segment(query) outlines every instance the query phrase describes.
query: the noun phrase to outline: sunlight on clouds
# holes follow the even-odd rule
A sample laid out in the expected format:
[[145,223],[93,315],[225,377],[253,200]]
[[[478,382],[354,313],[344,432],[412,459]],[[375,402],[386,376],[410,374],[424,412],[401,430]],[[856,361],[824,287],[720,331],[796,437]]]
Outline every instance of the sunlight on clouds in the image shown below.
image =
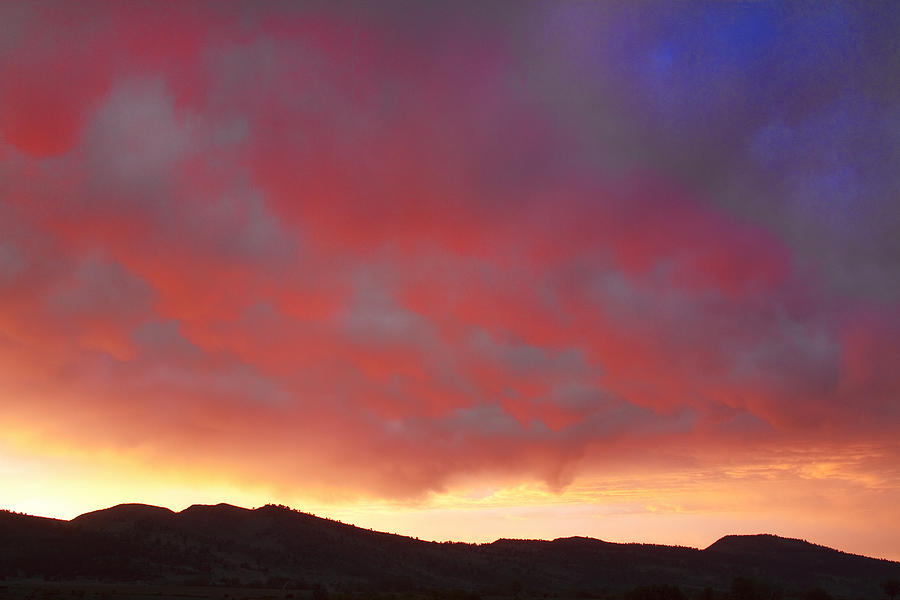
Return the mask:
[[1,3],[0,52],[0,451],[5,501],[27,512],[66,516],[130,500],[181,508],[194,502],[279,503],[366,526],[439,539],[576,536],[705,545],[724,533],[771,531],[865,552],[899,552],[900,431],[900,214],[889,201],[900,187],[895,124],[900,97],[888,74],[900,72],[895,37],[876,11],[848,4],[840,10],[854,26],[822,28],[789,2],[764,40],[742,35],[758,8],[715,11],[686,2],[660,12],[653,2],[618,11],[600,3],[513,3],[475,18],[467,3],[400,12],[389,2],[370,12],[321,3],[296,13],[281,3],[173,3],[168,11],[133,2],[78,8],[53,0],[40,5]]
[[[706,546],[725,534],[771,532],[790,537],[802,537],[850,551],[876,551],[891,557],[890,535],[876,524],[900,516],[897,509],[870,499],[858,491],[879,483],[862,470],[853,471],[853,461],[735,465],[721,469],[708,469],[699,477],[696,470],[648,472],[602,476],[580,476],[562,491],[554,491],[541,481],[504,486],[483,484],[447,490],[416,501],[373,499],[323,501],[325,494],[299,486],[256,486],[223,473],[216,477],[211,471],[174,463],[149,469],[139,452],[75,450],[60,442],[48,443],[20,428],[9,428],[0,439],[0,478],[18,483],[5,491],[5,508],[67,519],[82,513],[123,502],[142,502],[180,510],[192,504],[225,502],[250,508],[274,501],[308,512],[363,527],[439,541],[491,542],[500,537],[551,539],[582,534],[613,542],[641,542]],[[860,514],[861,520],[847,521],[845,514]],[[852,528],[859,545],[845,538]]]

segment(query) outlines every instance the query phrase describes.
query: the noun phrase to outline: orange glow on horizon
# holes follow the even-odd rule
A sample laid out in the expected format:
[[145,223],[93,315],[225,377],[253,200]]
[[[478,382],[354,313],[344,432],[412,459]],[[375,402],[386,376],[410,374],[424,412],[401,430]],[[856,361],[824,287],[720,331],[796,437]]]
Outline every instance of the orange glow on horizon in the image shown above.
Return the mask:
[[135,456],[118,453],[76,455],[62,448],[32,446],[8,439],[0,448],[0,477],[18,484],[6,493],[3,509],[68,520],[86,512],[128,502],[141,502],[181,510],[193,504],[227,503],[250,508],[273,502],[357,526],[430,540],[488,543],[500,538],[543,539],[583,535],[613,542],[631,542],[706,547],[724,535],[766,533],[803,539],[849,552],[896,560],[892,533],[881,525],[897,517],[897,506],[872,503],[865,492],[890,489],[890,483],[872,473],[856,471],[859,454],[821,463],[741,464],[706,469],[700,478],[695,470],[582,475],[560,491],[549,490],[544,482],[506,483],[472,480],[448,490],[417,498],[380,499],[326,488],[312,493],[304,486],[276,485],[229,480],[228,476],[211,477],[209,471],[178,468],[143,470]]

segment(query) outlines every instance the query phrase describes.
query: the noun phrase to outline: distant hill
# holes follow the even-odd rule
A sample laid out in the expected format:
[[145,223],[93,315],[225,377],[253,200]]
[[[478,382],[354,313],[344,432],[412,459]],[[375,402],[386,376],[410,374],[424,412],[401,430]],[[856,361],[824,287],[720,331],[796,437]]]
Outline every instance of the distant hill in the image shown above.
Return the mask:
[[[419,594],[453,591],[464,596],[618,598],[640,586],[675,585],[690,597],[725,598],[732,591],[747,600],[758,598],[806,598],[815,588],[835,598],[882,598],[881,581],[900,578],[900,563],[848,554],[806,542],[769,535],[726,536],[704,550],[658,545],[612,543],[585,537],[562,538],[551,541],[502,539],[489,544],[437,543],[363,529],[275,505],[250,510],[225,504],[192,506],[180,512],[141,504],[127,504],[88,513],[67,522],[0,511],[0,579],[31,578],[260,587],[338,592],[389,592]],[[751,592],[739,592],[741,584]]]

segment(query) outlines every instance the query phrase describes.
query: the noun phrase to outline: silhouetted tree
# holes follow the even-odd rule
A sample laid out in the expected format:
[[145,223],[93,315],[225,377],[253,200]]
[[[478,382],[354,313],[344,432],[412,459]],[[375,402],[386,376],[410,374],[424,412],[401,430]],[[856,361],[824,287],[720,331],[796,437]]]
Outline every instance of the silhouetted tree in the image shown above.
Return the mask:
[[685,595],[680,588],[670,585],[652,585],[650,586],[639,586],[630,591],[626,596],[627,600],[687,600]]
[[329,600],[329,593],[321,584],[317,584],[314,589],[312,595],[312,600]]
[[803,600],[832,600],[831,595],[827,593],[824,589],[820,588],[815,588],[807,591],[803,596]]
[[893,600],[896,596],[900,595],[900,580],[892,580],[894,579],[882,582],[881,586],[885,594],[886,594]]
[[755,580],[747,577],[735,577],[732,581],[730,593],[732,600],[764,600],[766,596],[764,586]]

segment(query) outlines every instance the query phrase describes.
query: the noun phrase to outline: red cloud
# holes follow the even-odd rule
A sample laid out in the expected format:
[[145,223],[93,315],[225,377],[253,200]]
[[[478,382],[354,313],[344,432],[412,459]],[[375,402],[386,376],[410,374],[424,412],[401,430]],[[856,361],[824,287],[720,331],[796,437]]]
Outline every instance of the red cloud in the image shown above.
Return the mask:
[[78,445],[139,446],[152,461],[184,456],[248,479],[303,481],[388,495],[419,495],[469,473],[542,478],[559,487],[574,474],[586,452],[611,464],[649,444],[671,444],[702,455],[704,448],[862,437],[870,423],[896,429],[896,311],[846,304],[814,286],[776,233],[712,206],[704,196],[647,169],[615,174],[562,159],[582,152],[538,97],[526,97],[511,68],[514,45],[473,34],[465,54],[454,54],[453,37],[406,38],[375,17],[349,27],[338,13],[226,16],[206,4],[161,16],[119,7],[99,24],[50,6],[35,14],[4,60],[0,130],[16,151],[5,152],[0,254],[0,352],[12,367],[4,382],[35,397],[15,410],[24,425],[45,427]]
[[3,66],[0,70],[0,130],[7,141],[23,152],[35,157],[59,155],[69,151],[78,141],[85,123],[108,89],[113,69],[113,60],[105,33],[102,20],[97,23],[99,31],[93,30],[79,19],[79,8],[63,5],[37,5],[24,11],[24,15],[7,14],[14,42],[12,50],[2,55]]

